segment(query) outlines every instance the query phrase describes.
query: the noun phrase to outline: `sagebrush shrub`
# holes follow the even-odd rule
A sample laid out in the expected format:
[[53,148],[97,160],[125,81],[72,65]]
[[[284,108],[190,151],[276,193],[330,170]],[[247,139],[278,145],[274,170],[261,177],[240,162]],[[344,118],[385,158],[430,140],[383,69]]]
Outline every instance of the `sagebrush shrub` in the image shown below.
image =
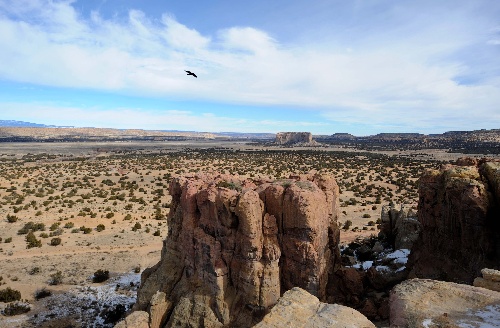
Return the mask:
[[108,270],[104,270],[100,269],[95,272],[93,277],[92,280],[94,283],[98,283],[103,282],[109,279],[109,272]]
[[8,287],[5,289],[0,290],[0,302],[2,302],[6,303],[16,301],[21,299],[21,295],[20,291],[12,289],[9,287]]

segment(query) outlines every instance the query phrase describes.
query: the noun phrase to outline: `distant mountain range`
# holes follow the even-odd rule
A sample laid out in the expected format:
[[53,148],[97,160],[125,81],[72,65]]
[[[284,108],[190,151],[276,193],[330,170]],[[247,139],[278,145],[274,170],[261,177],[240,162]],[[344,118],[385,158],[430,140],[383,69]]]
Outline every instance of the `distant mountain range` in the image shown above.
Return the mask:
[[34,123],[21,121],[13,120],[0,120],[0,127],[31,127],[50,128],[48,127],[56,128],[54,127],[61,128],[71,128],[74,126],[61,126],[49,125]]

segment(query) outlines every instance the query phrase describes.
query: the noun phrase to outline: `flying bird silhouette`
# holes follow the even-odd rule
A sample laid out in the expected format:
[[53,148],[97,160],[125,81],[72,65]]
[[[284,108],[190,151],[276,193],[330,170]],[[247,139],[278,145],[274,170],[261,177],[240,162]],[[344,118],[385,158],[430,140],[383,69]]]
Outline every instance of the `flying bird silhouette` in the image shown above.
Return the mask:
[[191,75],[195,77],[196,79],[197,77],[197,75],[196,74],[191,72],[192,71],[185,70],[186,73],[187,71],[187,75]]

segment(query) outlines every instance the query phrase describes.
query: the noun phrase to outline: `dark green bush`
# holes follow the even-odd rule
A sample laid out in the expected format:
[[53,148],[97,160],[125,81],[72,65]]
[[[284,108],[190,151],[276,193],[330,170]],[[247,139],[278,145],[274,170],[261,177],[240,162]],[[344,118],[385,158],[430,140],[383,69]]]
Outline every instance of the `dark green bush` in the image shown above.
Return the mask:
[[52,238],[51,241],[50,245],[52,246],[56,246],[61,244],[61,238],[57,237],[56,238]]
[[109,272],[108,270],[104,270],[100,269],[95,272],[93,277],[92,280],[94,283],[98,283],[103,282],[109,279]]
[[27,243],[26,248],[31,249],[29,248],[40,247],[42,246],[42,244],[41,240],[37,239],[33,232],[31,231],[26,235],[25,239]]
[[9,287],[8,287],[5,289],[0,290],[0,302],[8,303],[9,302],[17,301],[21,299],[21,295],[20,291],[12,289]]
[[52,295],[52,293],[51,291],[46,289],[47,288],[43,288],[35,291],[34,296],[36,300],[38,300]]
[[1,313],[5,316],[13,316],[25,313],[30,311],[31,307],[29,303],[21,302],[15,302],[7,305]]

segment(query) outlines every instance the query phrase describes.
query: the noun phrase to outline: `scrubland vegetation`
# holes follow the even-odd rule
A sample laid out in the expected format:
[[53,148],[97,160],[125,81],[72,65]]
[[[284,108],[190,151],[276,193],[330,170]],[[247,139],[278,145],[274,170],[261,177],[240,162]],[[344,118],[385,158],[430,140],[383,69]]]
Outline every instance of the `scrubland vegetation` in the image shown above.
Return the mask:
[[[97,154],[62,154],[52,153],[0,155],[0,259],[3,264],[0,270],[0,283],[11,289],[2,291],[5,298],[13,304],[3,309],[6,316],[30,311],[30,303],[12,303],[22,298],[32,302],[53,295],[45,287],[49,285],[58,287],[102,283],[114,275],[129,271],[137,273],[156,262],[167,230],[166,221],[170,206],[169,183],[173,176],[207,171],[238,175],[250,178],[286,179],[291,175],[305,174],[313,170],[334,174],[340,189],[340,227],[349,232],[374,231],[382,205],[391,203],[417,205],[417,178],[426,168],[437,167],[441,162],[401,156],[390,156],[376,153],[315,150],[274,150],[250,146],[246,149],[236,148],[199,148],[176,150],[128,150],[118,149]],[[228,185],[223,187],[238,189],[238,185]]]

